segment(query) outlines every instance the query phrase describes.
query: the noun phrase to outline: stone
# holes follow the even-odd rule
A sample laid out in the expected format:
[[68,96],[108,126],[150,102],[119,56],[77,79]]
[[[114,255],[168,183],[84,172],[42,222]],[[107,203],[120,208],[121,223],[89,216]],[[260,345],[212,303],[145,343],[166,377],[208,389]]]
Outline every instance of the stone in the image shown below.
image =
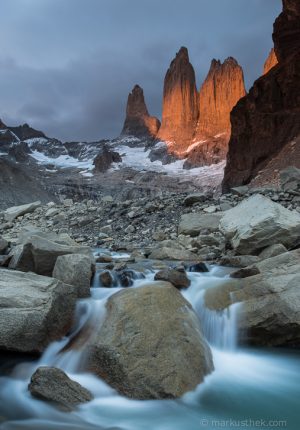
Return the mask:
[[5,252],[7,249],[9,245],[9,244],[4,238],[0,237],[0,255],[4,253],[5,253]]
[[46,211],[45,216],[46,218],[50,218],[54,217],[54,216],[59,214],[60,210],[57,208],[50,208]]
[[212,205],[213,206],[209,206],[203,209],[203,211],[210,214],[216,212],[217,210],[216,206]]
[[240,186],[238,187],[233,187],[231,190],[232,194],[242,197],[243,196],[249,192],[249,187],[247,186]]
[[249,344],[267,346],[279,346],[300,347],[300,316],[299,312],[300,300],[300,292],[299,288],[300,278],[300,250],[290,251],[262,261],[256,264],[260,274],[246,278],[242,280],[242,287],[234,293],[234,301],[243,303],[240,309],[240,317],[238,321],[239,335],[241,342]]
[[286,247],[280,243],[279,244],[275,244],[268,247],[263,250],[259,255],[259,257],[261,260],[269,258],[274,257],[287,251]]
[[192,272],[196,272],[201,273],[209,272],[209,268],[205,263],[201,262],[194,264],[188,267],[188,271]]
[[260,273],[259,269],[254,265],[255,266],[250,266],[243,268],[240,269],[231,273],[230,276],[232,278],[246,278],[252,276],[254,276]]
[[58,256],[54,267],[52,276],[55,278],[60,280],[66,284],[76,287],[77,291],[77,298],[85,298],[90,296],[90,289],[92,277],[95,269],[94,260],[90,257],[86,255],[78,254],[71,254],[67,255]]
[[226,255],[228,256],[224,256],[220,259],[219,264],[223,266],[235,267],[239,267],[241,268],[249,266],[256,263],[260,261],[260,259],[258,256],[246,255],[232,256]]
[[265,60],[263,71],[263,75],[267,74],[270,70],[278,64],[278,62],[274,48],[272,48],[268,56],[266,62]]
[[164,83],[163,100],[162,119],[161,126],[158,133],[157,138],[166,142],[169,148],[169,152],[177,154],[184,153],[191,143],[196,125],[197,125],[199,108],[198,95],[196,85],[195,73],[193,67],[189,61],[188,49],[182,46],[172,61],[165,77]]
[[150,255],[149,254],[149,259],[165,260],[180,260],[184,261],[195,260],[196,256],[196,255],[189,251],[188,250],[172,248],[164,247],[159,247],[161,248],[153,249],[152,251]]
[[212,356],[208,345],[201,331],[199,321],[190,304],[183,297],[180,292],[169,283],[159,282],[141,287],[123,290],[111,296],[106,305],[106,315],[102,326],[97,329],[95,336],[88,349],[87,369],[103,379],[121,394],[134,399],[172,399],[181,397],[185,393],[195,389],[213,369]]
[[91,401],[93,398],[92,394],[85,388],[75,381],[71,379],[59,368],[43,366],[38,368],[31,377],[31,379],[28,388],[32,396],[40,400],[50,402],[55,405],[60,409],[67,412],[75,409],[79,405]]
[[[11,253],[12,257],[9,264],[9,268],[26,272],[31,271],[41,275],[51,276],[57,259],[60,256],[70,254],[83,254],[92,258],[92,253],[90,248],[86,246],[72,245],[67,245],[59,243],[59,238],[57,239],[49,240],[37,235],[29,235],[22,245],[20,245],[14,248]],[[53,240],[58,240],[57,243]]]
[[120,163],[122,162],[122,158],[118,152],[114,151],[104,144],[98,154],[95,158],[93,162],[95,172],[100,173],[106,172],[111,166],[114,163]]
[[156,117],[150,116],[145,102],[143,90],[139,85],[135,85],[132,91],[128,96],[126,111],[126,116],[124,124],[121,135],[125,135],[133,136],[139,138],[154,138],[157,134],[160,127],[160,121]]
[[99,275],[99,279],[102,287],[104,287],[109,288],[114,286],[114,279],[110,271],[108,270],[103,270]]
[[4,211],[4,219],[9,222],[13,221],[20,216],[25,215],[25,214],[34,212],[35,210],[41,206],[41,202],[39,201],[19,206],[10,207]]
[[297,190],[300,186],[300,169],[297,168],[293,166],[290,166],[285,169],[283,169],[280,173],[280,182],[281,188],[285,191],[293,190]]
[[209,197],[207,194],[203,193],[192,193],[194,194],[190,194],[184,199],[184,203],[182,203],[186,206],[192,206],[195,204],[200,203],[204,203]]
[[227,240],[235,251],[237,253],[245,255],[258,253],[265,248],[270,245],[281,243],[289,249],[299,245],[300,241],[300,215],[295,211],[290,211],[279,204],[274,202],[268,198],[258,194],[256,194],[243,201],[234,208],[225,213],[220,222],[220,228]]
[[178,270],[172,269],[168,269],[162,270],[157,272],[154,277],[154,280],[170,282],[173,286],[179,289],[184,288],[188,288],[190,285],[190,281],[187,276],[186,273]]
[[277,66],[272,68],[269,72],[257,80],[246,96],[240,100],[231,112],[231,120],[232,128],[222,188],[225,193],[232,187],[247,184],[259,174],[261,176],[265,169],[269,168],[270,175],[274,174],[273,160],[280,169],[299,162],[299,157],[297,157],[297,149],[290,146],[300,133],[299,89],[300,73],[300,2],[296,0],[284,0],[282,12],[276,20],[274,26],[273,39],[276,56],[279,62]]
[[0,350],[5,351],[14,351],[22,353],[41,353],[52,342],[61,339],[70,330],[73,320],[73,316],[77,296],[76,289],[69,286],[56,279],[37,275],[33,273],[26,273],[4,269],[1,269],[0,286]]
[[178,229],[178,234],[188,235],[193,237],[198,236],[204,229],[210,232],[219,231],[219,224],[221,217],[222,219],[223,214],[210,214],[192,213],[188,213],[190,214],[185,214],[181,217]]

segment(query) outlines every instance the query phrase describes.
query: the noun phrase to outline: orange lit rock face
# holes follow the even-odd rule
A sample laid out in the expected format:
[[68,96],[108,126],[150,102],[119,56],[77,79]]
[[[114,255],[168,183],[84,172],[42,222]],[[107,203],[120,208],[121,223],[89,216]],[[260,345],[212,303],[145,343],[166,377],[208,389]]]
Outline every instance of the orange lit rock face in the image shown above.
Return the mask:
[[[246,97],[240,100],[231,113],[232,130],[223,183],[223,190],[227,191],[231,187],[247,183],[268,165],[272,159],[278,155],[288,145],[300,135],[300,11],[300,0],[283,0],[283,11],[275,22],[273,38],[276,55],[279,61],[278,65],[274,67],[265,75],[256,81]],[[281,168],[285,167],[283,160],[280,164]]]
[[272,48],[266,61],[264,65],[263,73],[264,75],[268,73],[274,66],[278,64],[278,61],[275,52],[274,48]]
[[243,71],[235,59],[230,56],[223,64],[218,60],[212,60],[211,66],[208,74],[200,90],[199,97],[199,120],[196,133],[196,137],[211,136],[215,136],[222,133],[230,133],[230,113],[233,108],[241,97],[245,96],[246,92],[245,89]]
[[199,97],[199,119],[193,142],[201,142],[189,152],[186,164],[190,166],[203,165],[218,163],[226,158],[231,127],[230,122],[230,112],[240,98],[246,95],[244,81],[243,70],[234,58],[230,57],[222,64],[219,60],[213,60],[208,74],[200,90]]
[[196,87],[195,74],[193,67],[190,63],[187,49],[183,47],[176,55],[175,59],[171,63],[164,80],[163,108],[162,115],[162,123],[157,137],[162,140],[168,142],[173,142],[169,150],[178,154],[183,153],[191,143],[194,133],[198,118],[198,96]]
[[143,89],[140,86],[136,85],[131,92],[128,97],[126,112],[126,117],[122,131],[122,135],[131,135],[137,137],[152,137],[152,138],[156,136],[160,126],[160,121],[155,117],[150,116],[144,99]]

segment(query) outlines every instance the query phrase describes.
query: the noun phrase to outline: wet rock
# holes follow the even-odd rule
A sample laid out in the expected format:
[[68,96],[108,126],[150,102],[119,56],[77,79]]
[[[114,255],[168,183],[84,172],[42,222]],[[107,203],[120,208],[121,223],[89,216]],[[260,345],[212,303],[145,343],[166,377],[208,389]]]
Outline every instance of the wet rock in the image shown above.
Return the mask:
[[102,378],[120,393],[128,397],[136,399],[157,399],[178,398],[186,392],[194,389],[213,369],[212,356],[201,330],[198,319],[191,306],[171,284],[162,282],[148,285],[139,288],[127,289],[117,293],[110,297],[106,305],[107,311],[103,325],[99,328],[93,341],[89,348],[88,369]]
[[281,243],[289,249],[300,244],[300,216],[296,211],[291,211],[263,196],[256,194],[245,200],[234,208],[226,212],[220,222],[220,228],[228,241],[237,254],[253,254],[257,253],[264,248],[270,245]]
[[245,278],[249,277],[254,276],[260,273],[258,267],[254,266],[247,266],[249,267],[242,268],[238,270],[231,273],[230,276],[232,278]]
[[67,285],[56,279],[37,275],[33,273],[26,273],[4,269],[1,269],[0,284],[0,350],[9,351],[15,351],[25,353],[41,353],[52,341],[61,339],[68,331],[71,327],[76,300],[77,296],[75,287]]
[[125,270],[118,271],[116,275],[117,275],[117,279],[118,279],[122,287],[129,287],[133,285],[134,284],[134,280],[138,279],[142,279],[145,278],[144,274],[136,271],[132,270],[125,269]]
[[90,289],[92,277],[95,270],[94,260],[90,257],[85,255],[77,254],[72,254],[68,255],[59,256],[56,261],[53,272],[53,277],[60,280],[66,284],[73,285],[75,288],[76,286],[78,298],[84,298],[90,296]]
[[111,255],[110,254],[106,254],[102,253],[96,256],[96,263],[109,263],[113,261],[113,259]]
[[72,411],[79,405],[91,401],[93,398],[92,394],[78,383],[69,378],[62,370],[54,367],[48,367],[39,367],[32,376],[28,388],[32,396],[40,400],[46,401],[51,403],[64,411]]
[[197,272],[202,273],[209,272],[209,268],[205,263],[201,262],[194,264],[188,267],[188,271],[193,272]]
[[114,286],[114,279],[110,271],[108,270],[104,270],[106,271],[102,271],[99,275],[99,278],[100,282],[103,287],[109,288]]
[[[184,288],[188,288],[190,284],[190,281],[187,276],[185,272],[185,271],[181,271],[169,268],[169,269],[162,270],[156,273],[154,278],[155,279],[153,280],[170,282],[173,286],[179,289]],[[184,270],[184,266],[183,269]]]

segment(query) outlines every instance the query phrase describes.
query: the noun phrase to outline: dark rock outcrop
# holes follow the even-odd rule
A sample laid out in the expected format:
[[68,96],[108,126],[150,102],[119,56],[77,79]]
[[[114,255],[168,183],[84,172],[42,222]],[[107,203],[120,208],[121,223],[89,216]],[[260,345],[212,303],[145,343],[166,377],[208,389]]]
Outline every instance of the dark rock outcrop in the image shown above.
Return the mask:
[[152,138],[156,136],[160,126],[160,121],[155,117],[150,116],[145,102],[143,90],[139,85],[135,85],[132,91],[128,96],[127,106],[126,111],[126,117],[121,135],[129,135],[141,138],[146,137]]
[[267,59],[264,64],[263,73],[263,75],[267,74],[272,68],[278,64],[278,61],[275,52],[274,48],[272,48],[269,54]]
[[94,170],[101,173],[105,172],[111,167],[112,163],[118,163],[122,162],[122,158],[119,153],[110,149],[107,145],[103,145],[103,147],[95,158],[93,163],[95,167]]
[[164,80],[163,106],[162,115],[162,123],[158,135],[159,139],[168,143],[170,151],[178,154],[184,152],[191,143],[197,123],[199,111],[198,102],[198,95],[196,86],[195,73],[193,67],[189,61],[188,50],[183,46],[176,55],[175,59],[171,63]]
[[266,74],[255,82],[248,95],[240,100],[231,113],[232,130],[223,183],[223,190],[226,191],[234,186],[248,183],[261,170],[282,150],[300,135],[300,6],[300,2],[296,0],[283,0],[283,11],[275,22],[273,37],[276,55],[279,63]]

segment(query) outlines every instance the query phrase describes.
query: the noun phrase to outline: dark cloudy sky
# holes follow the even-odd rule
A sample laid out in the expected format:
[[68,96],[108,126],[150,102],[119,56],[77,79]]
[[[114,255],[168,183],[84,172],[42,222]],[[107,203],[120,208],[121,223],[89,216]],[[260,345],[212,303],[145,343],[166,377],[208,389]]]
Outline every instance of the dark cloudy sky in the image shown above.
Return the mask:
[[244,68],[247,87],[260,75],[264,61],[272,45],[272,23],[281,10],[281,0],[1,0],[0,51],[0,116],[9,126],[27,122],[51,136],[66,140],[94,140],[118,135],[122,127],[127,96],[130,89],[138,82],[143,88],[150,113],[160,117],[163,79],[171,59],[182,45],[187,46],[196,72],[198,88],[208,70],[210,62],[213,57],[223,60],[230,55],[235,57]]

